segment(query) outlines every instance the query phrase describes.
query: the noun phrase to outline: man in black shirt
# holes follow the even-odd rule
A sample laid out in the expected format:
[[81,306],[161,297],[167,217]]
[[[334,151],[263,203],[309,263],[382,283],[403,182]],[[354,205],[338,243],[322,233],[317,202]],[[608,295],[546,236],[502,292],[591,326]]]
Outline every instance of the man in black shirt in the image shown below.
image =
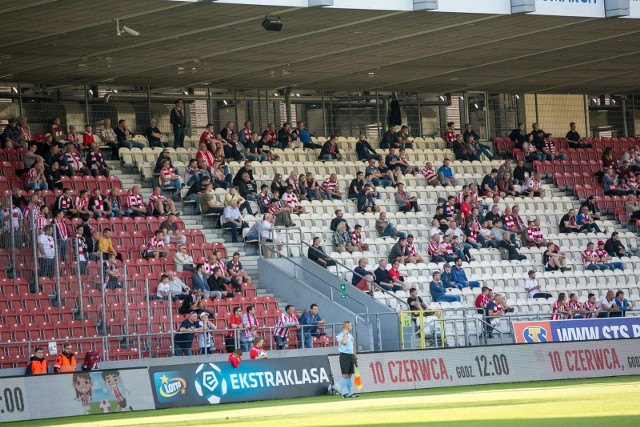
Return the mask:
[[380,143],[380,148],[385,150],[391,148],[389,147],[399,148],[400,145],[397,142],[397,130],[396,126],[390,126],[388,130],[384,134]]
[[524,183],[531,172],[528,168],[526,168],[524,160],[518,160],[517,165],[514,169],[513,172],[513,177],[514,179]]
[[313,242],[311,247],[309,247],[307,255],[310,260],[315,262],[321,266],[325,268],[328,266],[334,266],[336,265],[335,261],[328,256],[324,252],[321,247],[321,241],[320,237],[314,237]]
[[349,232],[350,228],[347,222],[343,217],[344,214],[342,210],[339,209],[335,211],[335,215],[337,215],[331,220],[330,227],[331,231],[336,231],[338,226],[343,221],[346,225],[346,230]]
[[380,259],[378,268],[374,272],[375,277],[375,281],[380,287],[389,292],[394,292],[399,291],[404,289],[400,285],[392,284],[388,269],[387,268],[387,259]]
[[363,191],[364,183],[364,174],[362,171],[358,171],[356,177],[351,182],[349,186],[348,197],[350,199],[357,199],[359,194]]
[[199,216],[201,213],[200,206],[200,202],[201,196],[204,192],[207,185],[211,182],[209,176],[203,176],[201,180],[194,183],[189,189],[185,196],[185,201],[189,201],[192,200],[196,202],[194,209],[195,209],[194,214]]
[[373,272],[371,272],[365,269],[367,263],[365,259],[361,257],[358,261],[358,266],[354,267],[354,272],[357,273],[352,276],[352,285],[355,286],[367,275],[373,275]]
[[437,220],[438,221],[440,225],[439,224],[440,229],[444,232],[446,232],[449,227],[448,224],[449,224],[449,220],[445,217],[444,212],[443,206],[441,205],[440,205],[436,207],[436,213],[433,218],[433,220]]
[[241,181],[242,181],[242,177],[244,173],[248,173],[251,181],[255,184],[256,184],[255,179],[253,175],[253,172],[250,161],[245,161],[244,165],[240,168],[238,170],[232,181],[233,185],[238,186],[239,186]]
[[250,178],[249,173],[245,172],[242,176],[242,179],[238,187],[240,195],[247,200],[251,201],[255,201],[257,197],[257,187],[254,180],[253,182]]
[[505,231],[503,235],[503,239],[499,242],[499,248],[505,249],[508,254],[508,261],[515,260],[523,260],[527,257],[518,253],[516,244],[511,241],[511,232]]
[[537,123],[533,123],[532,126],[532,130],[531,134],[533,137],[533,143],[538,150],[541,150],[545,143],[545,136],[546,132],[539,128]]
[[[407,304],[410,310],[428,310],[428,306],[424,303],[421,297],[419,296],[416,288],[410,288],[410,295],[407,299]],[[419,330],[419,326],[418,313],[412,313],[412,317],[416,323],[416,331]],[[427,313],[422,313],[425,315]]]
[[471,136],[473,137],[474,141],[478,141],[480,140],[480,136],[474,131],[471,124],[466,122],[465,126],[465,130],[463,134],[463,139],[464,141],[468,141],[468,137]]
[[515,148],[521,149],[523,144],[523,143],[527,141],[527,135],[525,129],[525,125],[523,122],[519,122],[517,128],[513,129],[509,135],[509,139],[511,139],[515,144]]
[[198,313],[195,311],[191,311],[185,320],[181,323],[180,328],[174,339],[175,352],[175,356],[180,356],[182,352],[186,356],[192,356],[192,349],[191,349],[194,337],[194,332],[198,332],[202,330],[201,324],[198,320]]
[[150,148],[156,147],[165,148],[169,146],[169,142],[162,142],[161,140],[162,134],[157,126],[157,119],[153,117],[150,121],[148,126],[145,131],[145,135],[149,143]]
[[581,136],[576,130],[576,126],[575,122],[570,122],[570,131],[566,134],[565,139],[568,141],[570,148],[593,148],[592,144],[585,143],[581,140]]
[[362,160],[367,161],[370,157],[380,161],[381,156],[377,153],[366,139],[364,134],[360,134],[358,142],[356,144],[356,152],[358,156],[358,160]]

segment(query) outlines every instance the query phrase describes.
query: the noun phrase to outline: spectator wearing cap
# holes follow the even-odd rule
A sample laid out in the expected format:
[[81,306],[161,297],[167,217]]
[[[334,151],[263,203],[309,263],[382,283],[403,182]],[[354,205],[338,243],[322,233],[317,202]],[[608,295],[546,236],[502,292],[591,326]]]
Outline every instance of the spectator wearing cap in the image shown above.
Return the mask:
[[553,296],[550,294],[542,291],[542,289],[536,277],[536,270],[528,270],[528,277],[525,281],[524,286],[525,290],[530,298],[550,298]]
[[600,259],[600,262],[606,264],[612,270],[618,269],[622,271],[624,268],[624,263],[617,261],[612,261],[612,257],[609,255],[605,249],[605,241],[598,241],[598,246],[595,251],[597,255]]
[[429,290],[433,301],[438,302],[461,302],[461,296],[448,294],[446,293],[446,289],[441,279],[441,273],[438,271],[434,271],[432,274],[432,280],[429,286]]

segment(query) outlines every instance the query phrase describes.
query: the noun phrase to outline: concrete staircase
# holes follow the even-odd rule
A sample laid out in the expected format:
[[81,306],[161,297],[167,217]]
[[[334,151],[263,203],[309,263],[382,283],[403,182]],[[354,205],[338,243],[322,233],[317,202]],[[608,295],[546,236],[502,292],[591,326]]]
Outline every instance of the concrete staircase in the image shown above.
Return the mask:
[[[176,204],[177,210],[182,212],[181,218],[184,224],[185,229],[190,230],[201,230],[205,236],[205,240],[209,243],[217,242],[224,243],[229,259],[234,252],[239,252],[241,261],[244,269],[251,277],[253,285],[256,289],[258,296],[267,296],[268,294],[265,290],[260,288],[259,283],[260,276],[258,270],[258,255],[247,255],[243,242],[235,243],[228,241],[230,236],[228,234],[226,240],[222,229],[205,228],[205,226],[200,215],[185,215],[181,201]],[[152,188],[143,186],[139,174],[125,173],[123,169],[118,161],[107,161],[108,164],[113,167],[112,175],[118,176],[121,181],[124,189],[129,189],[135,185],[139,186],[144,200],[148,200],[152,192]],[[287,303],[274,296],[274,299],[278,302],[279,308],[283,310]],[[186,188],[182,193],[183,197],[186,193]]]

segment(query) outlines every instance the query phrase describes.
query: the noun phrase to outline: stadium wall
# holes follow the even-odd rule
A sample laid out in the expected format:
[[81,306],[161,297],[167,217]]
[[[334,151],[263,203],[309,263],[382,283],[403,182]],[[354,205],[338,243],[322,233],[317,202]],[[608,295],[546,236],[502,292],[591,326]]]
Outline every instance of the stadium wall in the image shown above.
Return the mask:
[[[16,377],[0,379],[0,422],[190,406],[206,406],[224,403],[317,396],[326,393],[332,380],[341,376],[337,355],[301,357],[243,361],[237,369],[226,361],[206,361],[139,368],[97,371],[30,377]],[[528,381],[640,375],[640,348],[638,339],[619,339],[615,340],[546,343],[361,354],[358,359],[363,388],[359,392],[407,390],[465,385],[511,383]],[[55,394],[56,399],[41,399]]]

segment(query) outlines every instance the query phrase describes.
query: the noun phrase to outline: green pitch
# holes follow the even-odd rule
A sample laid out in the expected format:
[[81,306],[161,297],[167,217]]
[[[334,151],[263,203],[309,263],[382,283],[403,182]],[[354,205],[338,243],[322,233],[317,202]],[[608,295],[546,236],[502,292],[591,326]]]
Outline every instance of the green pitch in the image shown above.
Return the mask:
[[506,427],[589,426],[599,425],[620,427],[640,425],[640,376],[612,378],[540,382],[503,385],[477,386],[365,394],[356,399],[343,399],[337,396],[220,405],[209,407],[186,408],[43,420],[15,423],[16,426],[90,425],[94,427],[143,425],[172,427],[188,425],[200,426],[277,427],[318,426],[411,426],[440,425],[449,427],[468,426]]

